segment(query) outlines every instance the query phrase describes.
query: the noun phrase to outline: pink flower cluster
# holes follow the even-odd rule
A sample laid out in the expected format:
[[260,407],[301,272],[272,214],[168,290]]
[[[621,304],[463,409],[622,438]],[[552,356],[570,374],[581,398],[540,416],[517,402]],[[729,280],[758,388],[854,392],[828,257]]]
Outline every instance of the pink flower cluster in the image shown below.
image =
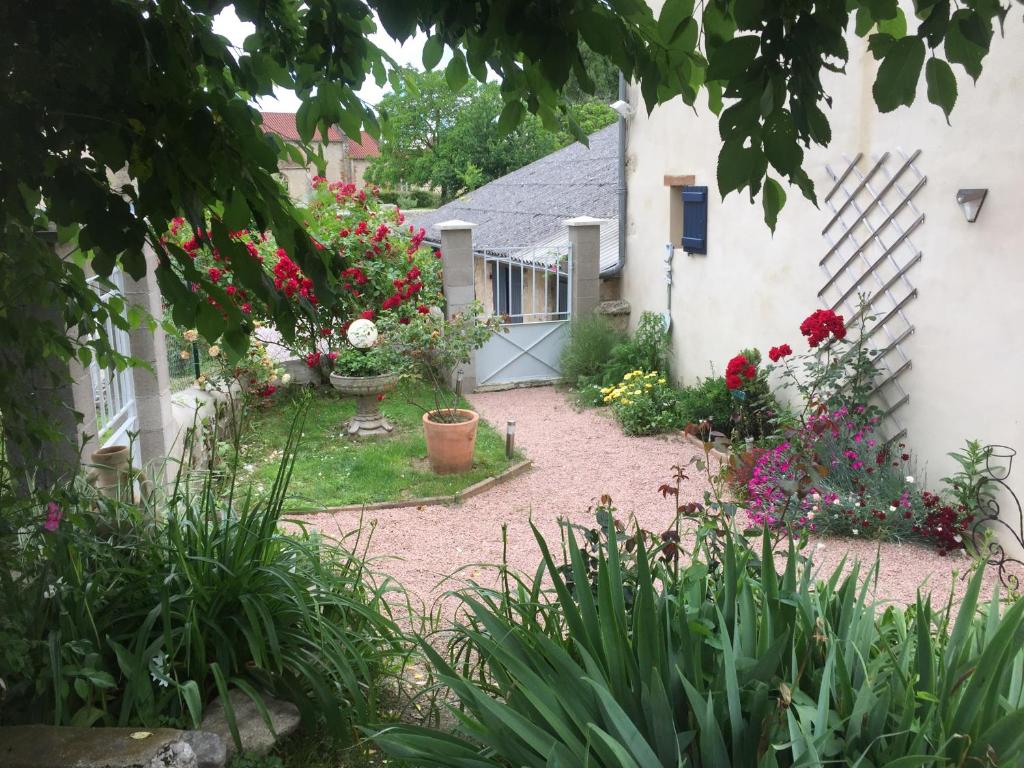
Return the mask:
[[754,466],[748,485],[748,495],[747,515],[751,524],[758,527],[777,527],[787,522],[794,528],[808,527],[812,532],[816,527],[814,520],[818,507],[823,500],[826,504],[834,501],[835,494],[819,494],[816,489],[811,489],[811,493],[801,499],[793,510],[789,510],[791,494],[785,490],[786,486],[795,487],[798,479],[790,454],[792,446],[789,442],[783,442],[759,456]]

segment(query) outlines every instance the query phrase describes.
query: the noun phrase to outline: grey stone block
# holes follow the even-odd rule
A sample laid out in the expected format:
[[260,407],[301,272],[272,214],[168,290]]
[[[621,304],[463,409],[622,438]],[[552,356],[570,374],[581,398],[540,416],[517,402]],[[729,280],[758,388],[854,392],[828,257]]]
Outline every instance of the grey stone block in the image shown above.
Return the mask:
[[[32,725],[0,727],[0,764],[6,768],[201,768],[193,748],[186,737],[186,732],[174,729],[114,728],[90,728]],[[202,764],[203,768],[222,768],[223,764]]]
[[185,731],[183,740],[188,743],[195,755],[197,768],[222,768],[226,765],[228,758],[227,746],[222,738],[214,733],[203,731]]
[[[269,728],[256,704],[245,694],[238,690],[231,690],[230,699],[240,739],[242,753],[260,755],[269,753],[277,741],[293,733],[300,725],[300,713],[293,704],[264,696],[263,700],[269,715],[273,729]],[[222,701],[218,698],[208,708],[201,725],[201,730],[215,734],[222,739],[227,749],[228,760],[237,750],[229,728]]]

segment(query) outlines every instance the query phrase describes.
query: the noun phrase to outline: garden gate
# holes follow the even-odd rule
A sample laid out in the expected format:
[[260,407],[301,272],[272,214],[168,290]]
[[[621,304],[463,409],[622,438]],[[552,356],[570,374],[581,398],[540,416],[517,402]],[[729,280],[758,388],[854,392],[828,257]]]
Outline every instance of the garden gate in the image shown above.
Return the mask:
[[[137,467],[141,465],[140,449],[138,440],[132,440],[131,434],[139,430],[139,422],[132,369],[101,368],[94,358],[89,367],[89,372],[96,414],[96,432],[100,447],[132,444],[132,463]],[[107,337],[116,351],[125,357],[131,354],[129,332],[115,326],[109,318],[104,322]],[[115,296],[124,297],[124,278],[120,270],[114,270],[109,280],[115,285],[113,289],[98,285],[95,277],[89,281],[101,300],[105,302]]]
[[561,377],[560,357],[568,336],[571,315],[572,249],[568,242],[550,246],[529,247],[474,248],[474,280],[477,298],[483,303],[488,313],[502,317],[505,332],[495,334],[476,354],[476,389],[499,388],[521,384],[555,381]]

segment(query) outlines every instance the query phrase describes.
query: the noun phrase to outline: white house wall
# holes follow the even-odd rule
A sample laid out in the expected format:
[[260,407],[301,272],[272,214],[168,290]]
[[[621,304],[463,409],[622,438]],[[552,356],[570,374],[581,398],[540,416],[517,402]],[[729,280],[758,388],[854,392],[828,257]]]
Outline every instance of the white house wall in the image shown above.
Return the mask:
[[[922,150],[916,164],[928,180],[914,201],[926,218],[912,239],[924,257],[909,273],[919,293],[905,310],[916,331],[904,345],[913,367],[900,379],[911,400],[900,412],[916,455],[925,461],[932,486],[954,466],[945,455],[971,437],[1024,449],[1024,400],[1019,393],[1024,367],[1021,310],[1024,306],[1024,32],[1018,12],[1007,18],[1005,39],[996,37],[977,87],[956,67],[960,93],[948,127],[941,110],[927,102],[923,75],[914,107],[878,115],[870,92],[877,66],[860,38],[850,37],[852,59],[847,76],[831,76],[824,87],[835,99],[829,114],[834,138],[830,148],[808,152],[805,165],[821,197],[833,186],[824,166],[861,151],[869,159],[886,152]],[[720,142],[716,119],[701,102],[697,115],[680,101],[663,105],[647,116],[638,87],[632,86],[629,97],[638,114],[629,123],[627,158],[628,209],[626,266],[622,278],[622,296],[631,303],[634,326],[643,310],[665,310],[663,263],[666,241],[679,242],[681,232],[669,230],[670,193],[663,176],[694,174],[694,184],[709,186],[708,255],[694,256],[675,250],[672,300],[673,338],[677,376],[686,384],[723,369],[725,362],[743,347],[790,343],[796,351],[806,349],[797,325],[822,303],[816,296],[826,278],[817,263],[828,249],[820,232],[832,216],[825,206],[818,210],[792,187],[773,238],[763,221],[761,206],[734,192],[722,202],[714,179]],[[988,187],[988,197],[976,223],[968,225],[954,198],[959,188]],[[1024,491],[1024,457],[1020,458],[1009,483]]]

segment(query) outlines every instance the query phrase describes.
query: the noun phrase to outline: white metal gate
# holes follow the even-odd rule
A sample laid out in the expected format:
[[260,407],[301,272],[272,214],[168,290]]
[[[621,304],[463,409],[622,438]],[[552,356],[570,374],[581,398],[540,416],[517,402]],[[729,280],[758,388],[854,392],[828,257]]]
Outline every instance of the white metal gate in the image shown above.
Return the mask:
[[477,389],[500,388],[519,384],[554,381],[561,377],[560,357],[568,336],[568,327],[571,315],[572,256],[570,244],[552,246],[528,247],[475,248],[475,280],[477,295],[490,314],[502,317],[506,332],[495,335],[475,354]]
[[[101,368],[94,359],[89,369],[96,414],[97,437],[101,447],[133,444],[133,465],[140,466],[139,441],[131,441],[130,433],[138,431],[138,417],[132,369]],[[131,355],[129,334],[106,319],[105,330],[112,347],[123,356]],[[124,291],[123,273],[116,269],[109,280],[117,287],[113,289],[98,285],[95,277],[89,280],[101,301],[107,302],[113,296],[123,297]]]

